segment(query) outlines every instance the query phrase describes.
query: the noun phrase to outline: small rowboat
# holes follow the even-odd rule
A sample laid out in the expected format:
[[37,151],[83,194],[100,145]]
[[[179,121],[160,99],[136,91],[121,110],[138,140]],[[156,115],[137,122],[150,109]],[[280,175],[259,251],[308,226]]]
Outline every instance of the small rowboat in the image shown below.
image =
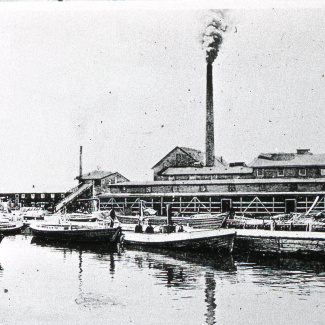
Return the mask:
[[150,234],[146,233],[137,233],[130,231],[124,231],[124,242],[127,244],[169,249],[195,250],[198,251],[208,251],[227,252],[229,253],[233,251],[234,240],[236,233],[234,230],[223,229],[211,230],[191,229],[191,230],[182,232],[158,233],[154,233]]
[[92,226],[88,225],[54,224],[33,224],[30,226],[33,236],[38,238],[56,240],[62,241],[79,242],[85,242],[94,243],[99,242],[116,244],[120,241],[121,233],[121,228],[117,227],[113,228],[106,225],[102,225],[96,224]]

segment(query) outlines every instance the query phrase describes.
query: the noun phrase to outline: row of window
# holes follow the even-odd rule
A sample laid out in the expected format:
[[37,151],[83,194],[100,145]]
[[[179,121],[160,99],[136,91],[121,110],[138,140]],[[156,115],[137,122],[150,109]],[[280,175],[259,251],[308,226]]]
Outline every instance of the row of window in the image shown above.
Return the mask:
[[[25,199],[27,196],[26,194],[22,194],[20,195],[21,199]],[[35,199],[36,195],[37,194],[30,194],[31,199]],[[41,199],[45,199],[45,195],[43,192],[41,195]],[[50,194],[51,198],[53,199],[55,198],[55,194]],[[65,196],[62,192],[61,197],[62,198],[66,197]],[[15,194],[15,197],[18,198],[19,198],[19,194]]]
[[[298,175],[301,176],[306,176],[306,168],[300,168],[298,171]],[[283,177],[284,175],[284,169],[277,169],[277,176],[279,177]],[[262,177],[264,176],[264,169],[257,169],[257,176]],[[321,169],[321,175],[324,176],[325,176],[325,169]]]

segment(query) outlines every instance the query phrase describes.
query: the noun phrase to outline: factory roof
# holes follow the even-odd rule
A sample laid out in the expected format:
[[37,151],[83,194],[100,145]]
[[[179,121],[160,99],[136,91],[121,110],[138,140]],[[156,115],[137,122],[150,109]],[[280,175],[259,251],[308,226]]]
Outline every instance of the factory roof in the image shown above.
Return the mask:
[[151,168],[154,168],[164,161],[166,157],[167,157],[174,151],[178,149],[182,151],[194,160],[198,162],[203,162],[204,158],[204,154],[202,151],[195,149],[183,147],[178,147],[178,146],[173,149],[161,159]]
[[241,166],[229,167],[219,164],[218,166],[210,167],[203,167],[199,168],[195,167],[181,167],[179,168],[171,167],[165,170],[165,171],[161,174],[165,176],[178,175],[202,175],[225,174],[249,174],[253,172],[253,169],[249,167]]
[[[101,179],[109,176],[118,172],[104,171],[100,170],[96,170],[82,175],[81,178],[82,180],[86,180]],[[75,179],[79,179],[81,177],[79,176]]]
[[202,180],[184,180],[162,181],[138,181],[124,182],[112,184],[111,183],[110,187],[121,187],[126,186],[124,187],[141,186],[166,186],[171,185],[169,186],[186,185],[200,185],[207,184],[205,185],[222,184],[261,184],[294,183],[324,183],[324,178],[318,178],[320,179],[312,178],[303,178],[305,179],[289,178],[286,179],[282,178],[269,178],[253,179],[236,178],[232,179],[224,179]]
[[262,153],[249,164],[247,165],[250,167],[294,167],[315,166],[325,166],[325,154],[314,154],[310,153],[308,149],[298,149],[296,153]]

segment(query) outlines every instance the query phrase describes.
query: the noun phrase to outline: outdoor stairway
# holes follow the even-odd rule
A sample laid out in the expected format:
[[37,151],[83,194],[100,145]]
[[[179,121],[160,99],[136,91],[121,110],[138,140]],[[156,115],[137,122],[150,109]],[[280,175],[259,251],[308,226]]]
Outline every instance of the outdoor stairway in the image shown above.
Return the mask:
[[66,197],[56,205],[54,210],[57,212],[59,211],[82,194],[87,190],[91,188],[92,186],[92,184],[83,184],[80,186],[78,186],[72,190],[72,193]]

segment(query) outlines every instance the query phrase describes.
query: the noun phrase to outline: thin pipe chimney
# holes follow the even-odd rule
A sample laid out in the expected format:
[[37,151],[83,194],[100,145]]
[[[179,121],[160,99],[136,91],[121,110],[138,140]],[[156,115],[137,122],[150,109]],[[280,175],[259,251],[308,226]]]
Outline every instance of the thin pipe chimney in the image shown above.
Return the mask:
[[79,183],[81,182],[82,174],[82,146],[80,146],[80,154],[79,169]]
[[208,63],[207,66],[207,77],[206,100],[206,166],[213,167],[215,162],[214,143],[214,125],[213,102],[213,90],[212,67],[212,63]]

